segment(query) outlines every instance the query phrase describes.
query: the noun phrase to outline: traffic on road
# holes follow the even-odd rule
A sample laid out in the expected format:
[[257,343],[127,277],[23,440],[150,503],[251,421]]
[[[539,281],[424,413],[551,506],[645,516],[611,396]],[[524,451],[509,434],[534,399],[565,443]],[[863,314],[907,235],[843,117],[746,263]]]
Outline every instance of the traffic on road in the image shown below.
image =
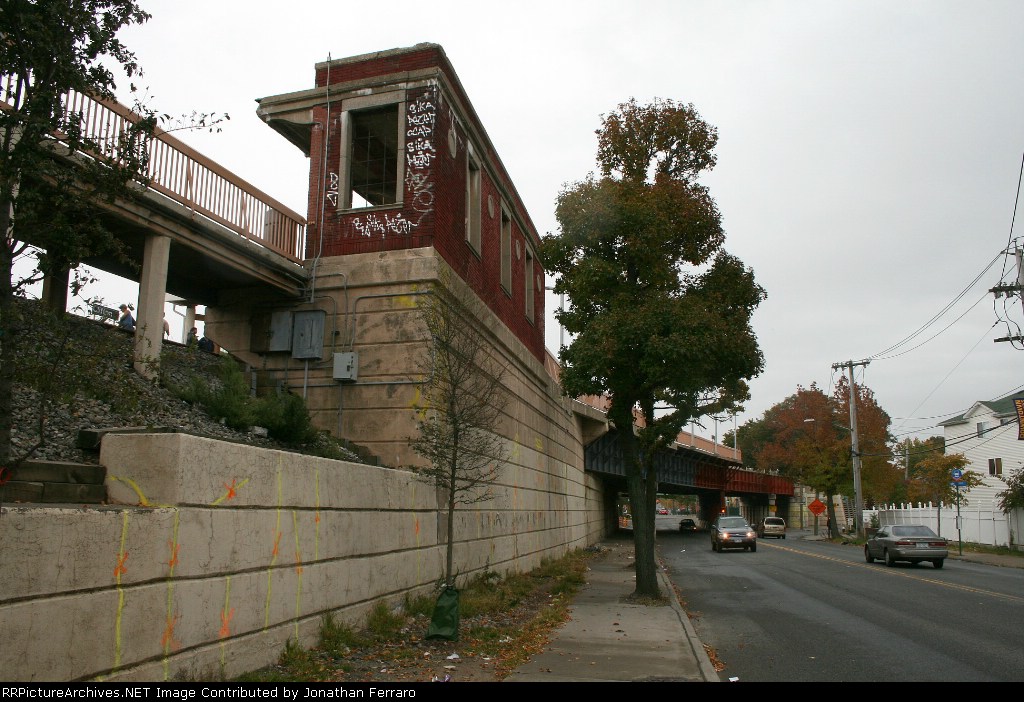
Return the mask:
[[956,558],[954,549],[940,571],[926,558],[891,562],[888,567],[866,562],[863,544],[838,544],[814,537],[809,531],[787,527],[787,539],[757,539],[758,548],[716,551],[709,530],[678,530],[680,516],[658,517],[657,545],[660,557],[689,614],[697,635],[712,653],[722,681],[809,682],[871,681],[881,682],[1024,681],[1024,568],[999,567]]

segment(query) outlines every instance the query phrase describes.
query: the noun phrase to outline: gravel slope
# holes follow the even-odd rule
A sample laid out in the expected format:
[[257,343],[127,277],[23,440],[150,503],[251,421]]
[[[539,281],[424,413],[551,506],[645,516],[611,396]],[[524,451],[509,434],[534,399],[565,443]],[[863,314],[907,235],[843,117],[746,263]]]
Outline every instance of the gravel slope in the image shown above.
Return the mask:
[[[54,381],[58,387],[69,387],[76,377],[99,378],[98,388],[77,393],[74,397],[46,404],[42,444],[32,458],[97,463],[98,456],[75,447],[79,430],[131,426],[172,427],[179,431],[252,445],[315,454],[313,447],[294,448],[255,434],[233,430],[211,417],[202,408],[185,403],[167,388],[144,379],[132,369],[132,335],[108,324],[69,314],[62,325],[53,326],[40,322],[38,302],[18,299],[16,309],[23,322],[19,337],[21,349],[16,362],[16,381],[13,395],[12,454],[16,458],[38,441],[41,395],[27,380],[32,375]],[[217,382],[218,356],[188,348],[173,342],[165,342],[161,359],[161,375],[166,384],[187,385],[195,375],[209,382]],[[356,454],[346,452],[349,461],[364,462]]]

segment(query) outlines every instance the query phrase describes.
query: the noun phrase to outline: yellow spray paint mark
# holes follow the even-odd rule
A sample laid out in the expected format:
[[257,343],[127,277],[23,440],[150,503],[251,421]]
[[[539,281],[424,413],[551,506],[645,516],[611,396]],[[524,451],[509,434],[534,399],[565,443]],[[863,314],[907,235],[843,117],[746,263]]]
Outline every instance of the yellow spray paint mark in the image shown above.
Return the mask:
[[116,669],[120,667],[122,647],[122,620],[125,601],[124,592],[122,587],[121,576],[127,572],[126,562],[128,557],[128,552],[126,548],[129,513],[125,511],[122,517],[122,527],[121,538],[117,560],[117,564],[114,569],[114,574],[118,598],[118,603],[115,624],[115,647],[113,668]]
[[395,305],[398,306],[408,308],[413,308],[417,307],[417,300],[416,296],[408,295],[400,295],[395,297]]
[[282,457],[278,456],[277,484],[277,504],[276,517],[275,536],[271,559],[267,572],[268,577],[265,609],[264,630],[269,626],[270,607],[272,594],[272,583],[273,569],[276,564],[277,558],[279,554],[279,545],[282,534],[281,529],[282,478]]
[[180,543],[178,539],[179,532],[180,516],[179,512],[175,509],[172,538],[168,543],[169,555],[168,566],[166,607],[165,618],[165,628],[161,640],[161,645],[164,657],[162,662],[165,681],[169,680],[170,673],[169,668],[170,652],[180,648],[180,643],[174,637],[174,630],[180,619],[180,615],[174,613],[173,608],[174,572],[179,560]]
[[320,503],[319,466],[315,470],[315,502],[316,506],[315,517],[314,554],[314,560],[319,560],[319,537],[321,517],[320,512]]
[[537,437],[534,442],[535,448],[538,451],[543,451],[543,442],[541,438]]
[[109,479],[116,482],[121,482],[125,484],[135,492],[139,499],[138,506],[151,507],[153,506],[146,497],[139,486],[130,478],[122,478],[115,476],[108,476]]
[[294,510],[292,511],[295,548],[295,568],[298,580],[296,591],[295,614],[295,641],[299,642],[299,624],[301,613],[301,603],[303,572],[297,512]]

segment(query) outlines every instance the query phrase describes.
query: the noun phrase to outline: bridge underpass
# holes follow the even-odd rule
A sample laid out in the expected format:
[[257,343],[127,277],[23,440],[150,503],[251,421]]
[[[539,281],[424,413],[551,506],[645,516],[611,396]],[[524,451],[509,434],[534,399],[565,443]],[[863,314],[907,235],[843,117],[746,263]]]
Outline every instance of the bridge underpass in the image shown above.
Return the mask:
[[[659,494],[697,495],[700,518],[709,524],[724,507],[728,498],[739,498],[742,504],[743,515],[752,521],[771,514],[772,499],[779,514],[787,514],[789,502],[794,497],[794,486],[790,479],[744,469],[739,461],[724,455],[715,454],[677,442],[669,449],[659,452],[655,459]],[[611,430],[588,444],[585,449],[585,471],[600,475],[612,491],[627,493],[625,462],[619,447],[617,431]]]

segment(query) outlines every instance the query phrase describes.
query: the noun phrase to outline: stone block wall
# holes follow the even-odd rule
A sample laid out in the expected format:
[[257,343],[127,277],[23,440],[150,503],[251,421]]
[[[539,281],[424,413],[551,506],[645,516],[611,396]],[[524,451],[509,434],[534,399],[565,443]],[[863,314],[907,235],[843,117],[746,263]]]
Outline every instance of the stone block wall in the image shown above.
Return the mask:
[[[432,595],[444,572],[445,521],[435,489],[410,472],[262,449],[181,434],[107,435],[101,450],[112,505],[76,509],[25,505],[3,505],[0,524],[0,680],[30,682],[90,680],[132,681],[213,680],[232,677],[276,661],[289,638],[307,647],[316,643],[322,618],[329,613],[338,621],[359,625],[376,602],[400,603],[406,596]],[[457,514],[455,559],[461,582],[483,571],[528,571],[548,559],[599,541],[606,529],[601,510],[606,498],[599,480],[563,464],[544,476],[512,466],[501,472],[493,500],[461,508]]]

